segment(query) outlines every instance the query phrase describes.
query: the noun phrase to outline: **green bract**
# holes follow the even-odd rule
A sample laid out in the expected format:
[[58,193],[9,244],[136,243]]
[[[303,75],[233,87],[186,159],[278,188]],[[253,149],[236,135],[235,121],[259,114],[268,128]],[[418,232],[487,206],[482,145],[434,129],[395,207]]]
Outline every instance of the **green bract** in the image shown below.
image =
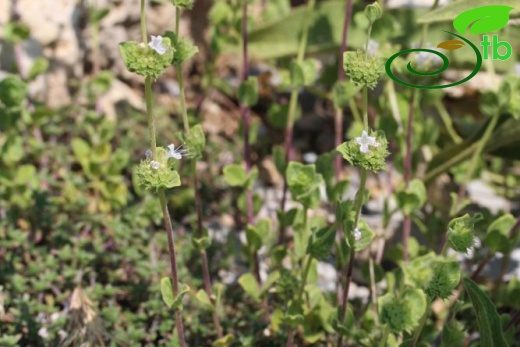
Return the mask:
[[295,162],[289,162],[286,173],[287,183],[293,199],[299,202],[307,208],[317,205],[320,197],[319,186],[323,181],[322,176],[317,173],[314,165],[306,165]]
[[343,155],[343,156],[351,165],[361,167],[374,172],[380,171],[386,167],[385,159],[389,154],[387,148],[388,144],[385,135],[381,130],[376,132],[371,132],[370,136],[374,137],[379,145],[378,147],[370,147],[370,153],[364,153],[361,152],[359,143],[354,139],[346,142],[337,147],[336,150]]
[[418,289],[405,289],[399,298],[389,293],[383,296],[378,299],[380,322],[389,326],[391,331],[397,333],[405,331],[410,331],[418,325],[420,320],[426,309],[427,305],[426,297],[423,291]]
[[397,192],[396,195],[397,203],[399,207],[405,215],[409,215],[418,210],[423,206],[426,201],[426,189],[423,182],[418,179],[413,179],[406,190]]
[[365,52],[359,51],[345,51],[343,57],[344,61],[344,65],[343,65],[345,73],[356,85],[366,85],[369,89],[374,89],[383,71],[384,61],[378,58],[368,56]]
[[190,9],[193,7],[194,1],[195,0],[171,0],[172,4],[177,7],[181,8]]
[[137,175],[138,183],[142,188],[158,191],[156,190],[171,188],[181,185],[179,174],[174,167],[174,162],[176,159],[166,157],[167,151],[163,148],[159,147],[157,150],[157,156],[156,160],[150,159],[143,160],[137,168],[136,175]]
[[155,80],[164,70],[164,69],[171,65],[175,50],[172,46],[170,38],[163,38],[162,44],[169,48],[163,55],[159,54],[145,44],[134,41],[130,41],[122,42],[119,46],[122,57],[126,66],[129,71],[145,77],[153,77]]
[[175,49],[171,63],[171,64],[176,65],[180,64],[194,56],[199,51],[197,46],[190,40],[179,36],[173,31],[166,31],[164,37],[168,38],[172,41],[172,45]]
[[460,281],[460,266],[457,261],[439,259],[432,264],[433,275],[430,281],[424,290],[429,297],[433,298],[437,297],[443,299],[448,298]]
[[451,220],[448,225],[447,240],[450,247],[455,251],[465,253],[473,246],[475,242],[473,230],[474,228],[474,223],[482,217],[470,217],[467,213],[466,215]]

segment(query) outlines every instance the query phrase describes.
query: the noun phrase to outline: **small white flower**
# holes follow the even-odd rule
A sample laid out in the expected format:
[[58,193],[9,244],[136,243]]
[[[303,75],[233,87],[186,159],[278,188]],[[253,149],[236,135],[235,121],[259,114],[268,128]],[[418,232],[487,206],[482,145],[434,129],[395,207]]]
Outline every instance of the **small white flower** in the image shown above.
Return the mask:
[[368,43],[367,52],[368,55],[371,56],[375,56],[377,51],[379,47],[379,44],[375,41],[371,39],[370,39]]
[[152,157],[152,152],[149,148],[147,151],[146,149],[145,155],[147,160],[150,160]]
[[186,156],[187,154],[187,150],[181,148],[183,147],[181,146],[176,149],[174,144],[171,144],[167,146],[169,150],[167,154],[166,155],[166,159],[173,158],[179,160],[181,160],[183,156]]
[[156,51],[159,55],[163,55],[167,50],[169,48],[162,43],[163,39],[161,35],[155,36],[152,35],[151,38],[151,42],[148,43],[148,46],[152,49]]
[[358,228],[356,228],[355,230],[354,228],[353,235],[355,240],[358,241],[360,240],[362,235]]
[[375,137],[369,136],[368,135],[366,131],[363,131],[362,136],[360,137],[356,137],[356,141],[360,146],[360,150],[361,152],[366,154],[370,152],[369,147],[370,146],[375,147],[379,147],[380,145],[377,141],[376,143]]
[[151,167],[156,170],[159,169],[159,168],[161,164],[159,162],[155,161],[151,161],[150,164]]

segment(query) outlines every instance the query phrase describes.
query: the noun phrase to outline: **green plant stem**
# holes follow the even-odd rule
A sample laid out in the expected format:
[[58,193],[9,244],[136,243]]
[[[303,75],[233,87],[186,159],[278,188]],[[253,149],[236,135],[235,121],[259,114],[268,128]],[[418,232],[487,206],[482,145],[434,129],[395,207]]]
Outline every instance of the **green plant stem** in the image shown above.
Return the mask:
[[[300,303],[302,302],[303,295],[305,291],[305,287],[310,270],[312,262],[312,258],[309,254],[306,257],[304,268],[302,275],[301,283],[297,295],[297,302]],[[295,327],[290,331],[286,347],[292,347],[294,343],[295,331]],[[307,217],[308,209],[304,207],[303,224],[303,231],[301,232],[307,233],[307,221],[308,221]]]
[[453,127],[453,123],[449,114],[446,109],[441,100],[437,100],[434,105],[441,118],[448,133],[452,139],[456,144],[458,144],[462,142],[462,138],[458,135]]
[[[179,291],[179,283],[174,239],[175,240],[173,228],[164,191],[161,189],[158,193],[164,221],[164,224],[167,232],[168,240],[169,256],[172,282],[174,295],[177,296]],[[155,127],[155,122],[153,113],[151,81],[151,77],[147,76],[145,79],[145,93],[146,107],[150,140],[150,145],[152,153],[152,156],[156,161],[157,157]],[[178,336],[178,339],[181,347],[186,347],[182,318],[182,314],[180,310],[175,310],[175,324]],[[141,0],[141,23],[143,39],[146,44],[146,34],[145,12],[145,0]]]
[[363,122],[355,101],[352,99],[349,103],[349,107],[353,115],[354,120],[357,122],[361,123]]
[[366,84],[365,86],[364,84],[362,93],[363,95],[363,121],[364,129],[368,131],[369,126],[368,125],[368,88]]
[[[353,244],[350,250],[349,262],[346,269],[345,282],[342,299],[340,315],[340,322],[344,321],[347,309],[349,290],[352,277],[353,265],[355,258],[355,249]],[[360,173],[360,185],[355,198],[355,203],[354,207],[355,211],[354,230],[358,227],[363,200],[365,187],[366,186],[367,172],[365,168],[361,168]],[[343,336],[339,334],[337,342],[337,346],[341,347],[342,345]]]
[[[168,243],[170,260],[171,272],[171,277],[172,279],[174,296],[177,296],[179,291],[179,285],[177,268],[176,255],[174,241],[174,233],[170,215],[168,209],[165,194],[163,189],[158,192],[165,225],[168,237]],[[181,347],[186,347],[182,317],[182,311],[176,309],[175,314],[175,323],[179,341]]]
[[[197,235],[199,238],[204,237],[202,219],[202,202],[199,189],[196,165],[196,160],[191,160],[191,168],[193,180],[193,187],[195,195],[195,203],[197,218]],[[177,80],[179,85],[179,91],[180,103],[184,129],[187,135],[191,135],[191,129],[188,118],[185,97],[185,89],[181,63],[176,65]],[[201,248],[200,255],[202,268],[204,288],[210,301],[215,304],[212,287],[207,254],[205,250]],[[217,334],[218,338],[222,338],[223,334],[217,310],[214,310],[212,315],[213,321]],[[176,6],[176,13],[175,30],[177,35],[179,35],[180,18],[181,14],[180,8]]]
[[145,94],[146,106],[148,122],[148,126],[150,141],[151,150],[153,159],[155,160],[157,159],[156,142],[156,136],[155,123],[153,115],[152,100],[151,77],[147,76],[145,79]]
[[[293,87],[290,97],[288,116],[284,138],[285,161],[287,164],[290,159],[290,155],[292,148],[292,141],[294,121],[298,100],[298,88]],[[308,0],[307,7],[309,14],[306,18],[305,22],[303,23],[302,34],[297,55],[297,63],[301,63],[303,60],[307,46],[309,30],[309,19],[315,4],[315,0]],[[285,208],[288,187],[286,178],[284,173],[284,184],[281,205],[281,211],[284,212]],[[285,235],[285,228],[280,227],[278,239],[278,245],[282,245],[284,243]]]
[[142,37],[144,44],[147,44],[147,40],[146,21],[146,10],[145,12],[146,6],[146,0],[141,0],[141,6],[140,10],[141,16],[141,29]]
[[388,325],[385,325],[385,327],[383,331],[382,337],[380,342],[379,347],[385,347],[390,333],[390,329]]
[[430,299],[426,309],[426,310],[421,319],[418,327],[415,329],[412,341],[409,347],[415,347],[419,339],[426,322],[431,311],[431,303],[433,302],[433,298],[431,301]]

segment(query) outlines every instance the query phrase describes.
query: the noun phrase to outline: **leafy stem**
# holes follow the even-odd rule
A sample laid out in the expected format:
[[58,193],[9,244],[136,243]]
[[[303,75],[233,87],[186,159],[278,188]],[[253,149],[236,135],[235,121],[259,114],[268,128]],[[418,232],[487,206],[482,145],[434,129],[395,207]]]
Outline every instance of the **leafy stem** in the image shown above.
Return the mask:
[[380,347],[385,347],[390,333],[390,327],[387,325],[385,325],[381,339],[379,346]]
[[[164,224],[167,232],[169,253],[170,261],[171,275],[173,287],[173,294],[176,296],[179,292],[179,286],[177,266],[176,255],[174,241],[174,233],[165,195],[164,191],[162,188],[158,193],[164,221]],[[151,81],[151,77],[147,76],[145,79],[145,95],[147,115],[151,149],[153,158],[157,159],[156,139],[155,128],[155,122],[153,114],[152,94]],[[182,318],[182,314],[180,310],[175,310],[175,324],[177,331],[178,337],[181,347],[186,347]],[[147,38],[145,16],[145,0],[141,0],[141,24],[143,40],[146,44]]]
[[[191,160],[191,167],[193,183],[192,182],[195,195],[195,203],[197,218],[197,233],[198,237],[203,237],[202,210],[202,203],[198,183],[196,164],[196,160]],[[179,90],[180,104],[183,122],[183,126],[185,131],[188,136],[191,134],[191,130],[188,118],[185,97],[185,90],[182,70],[182,66],[180,63],[176,65],[177,80],[179,85]],[[211,302],[214,304],[213,293],[211,283],[211,279],[206,251],[201,248],[200,253],[202,268],[204,288]],[[220,321],[217,310],[213,310],[213,322],[219,339],[223,337]],[[177,35],[179,35],[181,11],[179,7],[176,7],[176,11],[175,30]]]
[[[288,116],[285,132],[284,148],[285,154],[285,162],[287,163],[290,159],[290,155],[292,148],[292,138],[293,134],[294,120],[297,108],[298,98],[298,89],[294,86],[290,96]],[[309,14],[303,24],[302,34],[297,55],[297,63],[302,63],[304,58],[305,53],[307,46],[309,30],[309,23],[312,11],[315,5],[315,0],[308,0],[307,9]],[[284,185],[281,206],[281,211],[284,213],[288,187],[287,182],[284,174]],[[283,244],[285,231],[283,227],[281,227],[279,232],[278,243],[279,245]]]
[[433,299],[432,299],[428,301],[426,310],[423,315],[417,328],[415,329],[410,347],[415,347],[418,341],[422,331],[428,318],[431,311],[431,305],[433,301]]

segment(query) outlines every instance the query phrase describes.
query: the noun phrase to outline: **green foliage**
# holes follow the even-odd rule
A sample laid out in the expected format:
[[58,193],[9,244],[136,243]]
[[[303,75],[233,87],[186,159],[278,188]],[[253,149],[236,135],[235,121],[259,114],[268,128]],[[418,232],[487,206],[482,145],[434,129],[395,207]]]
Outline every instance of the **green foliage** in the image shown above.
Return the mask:
[[258,79],[255,77],[249,77],[248,79],[240,84],[238,91],[238,98],[242,105],[246,107],[254,106],[258,101]]
[[189,286],[185,285],[180,285],[179,292],[175,296],[173,285],[171,278],[167,277],[163,277],[161,280],[161,292],[163,300],[168,307],[177,310],[182,310],[182,302],[183,298],[190,290]]
[[0,82],[0,101],[7,107],[13,107],[20,106],[23,101],[26,97],[28,93],[28,88],[25,82],[23,82],[21,78],[15,75],[10,75],[1,81]]
[[306,165],[295,162],[290,162],[287,168],[286,175],[287,183],[293,199],[308,208],[314,207],[318,204],[320,197],[319,187],[323,180],[322,176],[316,172],[315,164]]
[[312,59],[307,59],[301,62],[293,62],[291,66],[291,83],[293,88],[298,88],[311,85],[316,79],[318,66],[316,60]]
[[161,55],[143,43],[132,41],[123,42],[119,46],[121,55],[126,66],[129,71],[145,77],[151,77],[155,79],[169,66],[170,66],[174,57],[175,50],[169,38],[164,38],[163,43],[167,48],[166,52]]
[[319,230],[314,231],[309,239],[307,247],[307,254],[308,254],[315,259],[320,260],[324,260],[330,256],[330,251],[334,243],[336,234],[336,229],[333,227],[326,227]]
[[489,296],[482,291],[478,286],[478,285],[469,279],[463,279],[464,287],[470,298],[474,308],[479,328],[481,342],[483,346],[498,347],[507,347],[508,345],[503,335],[503,330],[501,324],[501,322],[496,309]]
[[518,236],[512,239],[510,234],[512,227],[516,224],[516,219],[510,214],[506,214],[494,220],[488,227],[487,233],[484,239],[484,242],[491,252],[494,253],[500,252],[505,254],[509,254],[517,244]]
[[5,25],[4,30],[4,36],[7,42],[14,44],[18,44],[23,41],[29,38],[30,34],[30,30],[28,26],[23,23],[14,22],[10,22]]
[[396,197],[397,203],[399,207],[405,215],[410,215],[415,212],[421,209],[425,203],[427,198],[426,189],[422,181],[418,179],[414,179],[409,182],[409,186],[406,190],[397,192]]
[[364,11],[365,15],[370,22],[373,23],[377,20],[380,19],[383,13],[383,10],[377,1],[373,3],[367,6],[366,6]]

